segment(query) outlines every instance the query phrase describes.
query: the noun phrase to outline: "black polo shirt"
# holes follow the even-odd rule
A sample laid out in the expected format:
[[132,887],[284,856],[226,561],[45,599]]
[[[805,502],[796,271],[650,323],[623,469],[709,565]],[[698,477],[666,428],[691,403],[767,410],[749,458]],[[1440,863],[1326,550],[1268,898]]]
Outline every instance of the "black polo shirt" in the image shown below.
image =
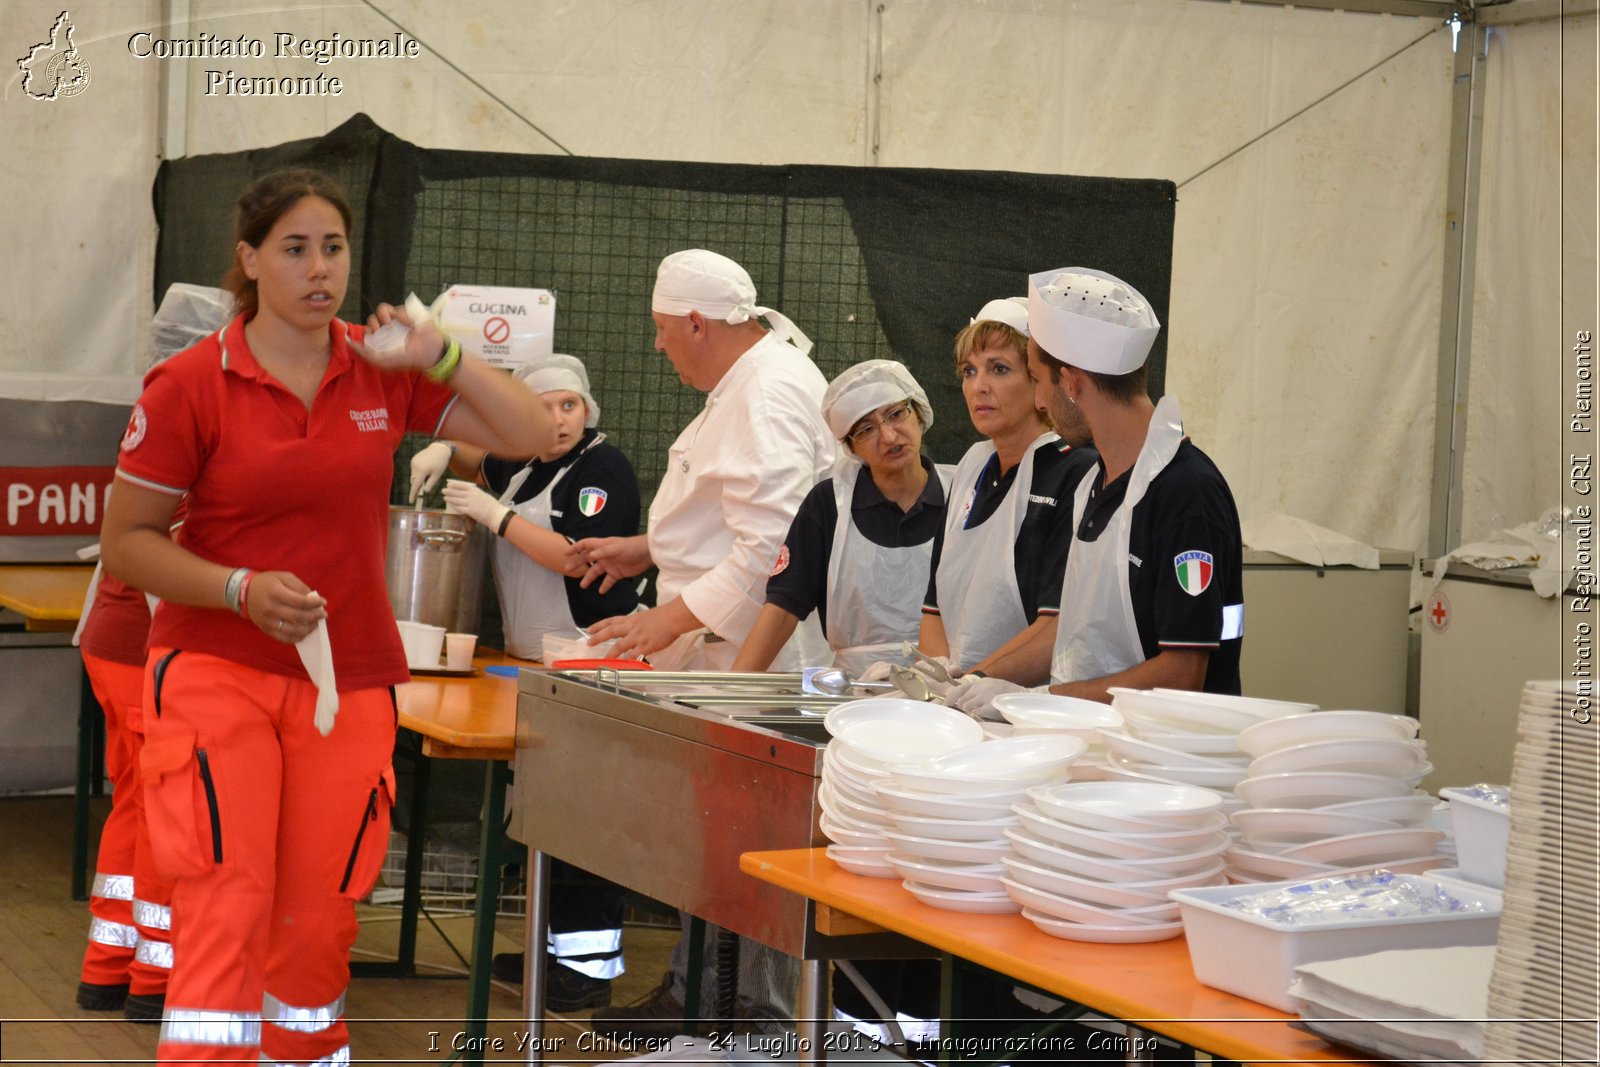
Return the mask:
[[[767,580],[766,601],[803,620],[816,610],[826,632],[826,602],[828,573],[838,515],[832,478],[814,485],[798,509],[779,556],[779,566]],[[921,458],[929,479],[921,495],[906,512],[883,495],[865,468],[857,477],[851,501],[851,520],[858,531],[872,543],[889,548],[913,547],[933,541],[935,555],[942,537],[946,507],[945,490],[928,457]]]
[[[1145,658],[1153,658],[1162,648],[1210,649],[1204,691],[1239,695],[1242,640],[1242,538],[1237,510],[1228,485],[1216,465],[1186,438],[1168,465],[1154,479],[1133,512],[1129,533],[1128,568],[1134,614]],[[1131,470],[1107,486],[1100,486],[1105,471],[1097,464],[1094,474],[1096,488],[1078,525],[1078,538],[1094,542],[1105,530],[1124,501]]]
[[[1029,502],[1013,548],[1013,564],[1024,612],[1030,625],[1038,615],[1057,613],[1071,535],[1071,502],[1080,478],[1098,462],[1098,453],[1091,447],[1074,448],[1061,440],[1036,448]],[[992,456],[980,475],[965,529],[975,528],[989,519],[1006,497],[1021,465],[1000,474],[998,454]],[[941,545],[936,545],[923,613],[939,615],[936,579]]]
[[[552,492],[551,523],[553,530],[573,542],[588,537],[629,536],[638,534],[641,510],[637,476],[623,452],[605,440],[588,447],[599,431],[590,428],[571,450],[553,462],[511,460],[486,454],[481,466],[486,489],[497,497],[503,493],[513,477],[526,466],[531,472],[513,496],[513,503],[523,504],[540,494],[563,469],[571,468]],[[564,581],[569,609],[576,624],[586,627],[605,618],[632,612],[638,604],[635,582],[618,582],[607,594],[599,594],[599,581],[584,590],[576,578],[566,577]]]

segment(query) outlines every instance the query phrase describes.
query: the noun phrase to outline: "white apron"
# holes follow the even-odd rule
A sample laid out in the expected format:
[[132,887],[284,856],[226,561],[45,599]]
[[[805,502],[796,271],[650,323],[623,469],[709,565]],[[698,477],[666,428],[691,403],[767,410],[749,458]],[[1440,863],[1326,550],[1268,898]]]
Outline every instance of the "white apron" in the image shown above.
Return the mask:
[[1152,481],[1173,458],[1184,437],[1177,398],[1167,395],[1157,405],[1143,446],[1130,475],[1125,497],[1108,527],[1091,543],[1076,537],[1096,478],[1092,469],[1083,476],[1075,493],[1072,518],[1073,539],[1065,573],[1051,673],[1052,685],[1113,675],[1145,660],[1131,598],[1128,561],[1131,515]]
[[939,608],[953,663],[966,670],[977,664],[1029,625],[1022,604],[1014,563],[1014,548],[1029,502],[1036,449],[1060,440],[1053,431],[1045,431],[1028,446],[1005,499],[985,522],[972,530],[963,528],[974,501],[983,469],[997,450],[991,441],[977,442],[964,456],[950,481],[944,539],[937,577]]
[[[839,464],[832,478],[837,518],[827,572],[826,633],[834,654],[832,664],[855,678],[871,664],[882,661],[904,662],[903,643],[917,639],[933,544],[932,539],[920,545],[895,548],[876,544],[862,534],[852,522],[851,505],[859,474],[866,468],[852,458]],[[948,489],[948,480],[937,469],[934,473]]]
[[[542,660],[544,635],[555,632],[569,632],[578,628],[572,616],[563,575],[538,563],[504,538],[494,538],[491,553],[502,610],[506,651],[520,658]],[[575,458],[556,474],[537,496],[520,504],[513,504],[512,499],[531,474],[531,464],[525,466],[513,476],[498,502],[511,508],[522,518],[540,528],[553,531],[552,512],[553,489],[581,459]],[[583,448],[584,452],[604,439],[604,433],[599,433]]]

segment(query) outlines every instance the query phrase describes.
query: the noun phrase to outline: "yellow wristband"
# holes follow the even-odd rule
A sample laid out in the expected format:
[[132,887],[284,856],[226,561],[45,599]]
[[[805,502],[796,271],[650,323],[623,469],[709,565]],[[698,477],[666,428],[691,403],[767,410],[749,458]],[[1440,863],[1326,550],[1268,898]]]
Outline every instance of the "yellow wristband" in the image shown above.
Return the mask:
[[451,337],[443,354],[437,362],[425,372],[427,377],[432,381],[443,384],[458,370],[462,353],[460,344],[455,338]]

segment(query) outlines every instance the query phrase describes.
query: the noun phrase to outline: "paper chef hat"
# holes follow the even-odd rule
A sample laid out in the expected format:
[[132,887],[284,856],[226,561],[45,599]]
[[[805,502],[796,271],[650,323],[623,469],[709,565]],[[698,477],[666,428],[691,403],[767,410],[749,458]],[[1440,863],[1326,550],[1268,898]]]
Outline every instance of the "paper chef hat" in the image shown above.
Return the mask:
[[600,409],[591,392],[585,365],[576,357],[558,353],[532,359],[513,374],[537,394],[563,390],[579,393],[584,400],[587,408],[586,427],[593,428],[599,423]]
[[971,321],[973,323],[981,321],[996,321],[1010,326],[1025,336],[1029,336],[1028,309],[1027,297],[1012,297],[989,300]]
[[1084,370],[1111,375],[1127,374],[1143,366],[1161,327],[1148,300],[1128,283],[1105,272],[1079,267],[1070,267],[1034,274],[1029,277],[1028,315],[1031,339],[1056,359]]
[[810,351],[813,343],[795,324],[776,310],[756,305],[757,290],[747,271],[728,257],[703,249],[690,249],[671,254],[661,261],[652,297],[652,310],[661,315],[684,316],[695,310],[707,318],[735,325],[759,317],[765,318],[778,338],[789,342],[803,354]]
[[895,360],[873,359],[864,361],[846,369],[828,385],[821,403],[822,414],[834,436],[841,440],[860,419],[881,407],[908,399],[917,407],[925,427],[932,425],[933,413],[926,394],[905,366]]

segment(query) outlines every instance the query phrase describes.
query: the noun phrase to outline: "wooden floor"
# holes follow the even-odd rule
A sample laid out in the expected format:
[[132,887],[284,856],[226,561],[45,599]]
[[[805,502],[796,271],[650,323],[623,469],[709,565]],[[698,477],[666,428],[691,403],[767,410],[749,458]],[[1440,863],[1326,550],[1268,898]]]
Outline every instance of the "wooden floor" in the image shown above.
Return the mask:
[[[133,1064],[154,1062],[158,1027],[125,1022],[119,1013],[86,1013],[74,1004],[88,921],[87,904],[70,900],[71,797],[0,797],[0,1064]],[[408,979],[356,979],[346,1000],[354,1063],[433,1064],[450,1061],[452,1039],[461,1033],[467,992],[462,965],[440,935],[425,922],[419,932],[418,970],[431,976]],[[613,1003],[623,1004],[655,987],[678,930],[629,926],[623,935],[628,971],[614,982]],[[482,1057],[489,1062],[520,1062],[517,1039],[526,1033],[520,1010],[520,989],[496,984],[491,997],[489,1036],[504,1042],[504,1051],[489,1051]],[[363,907],[355,959],[393,957],[398,931],[398,908]],[[584,1014],[552,1017],[546,1031],[547,1046],[562,1038],[560,1049],[547,1057],[552,1063],[618,1059],[617,1053],[590,1053],[582,1048]],[[440,917],[442,933],[465,953],[471,934],[470,916]],[[522,923],[502,918],[497,929],[497,952],[520,948]],[[96,801],[95,826],[104,819],[106,801]]]

